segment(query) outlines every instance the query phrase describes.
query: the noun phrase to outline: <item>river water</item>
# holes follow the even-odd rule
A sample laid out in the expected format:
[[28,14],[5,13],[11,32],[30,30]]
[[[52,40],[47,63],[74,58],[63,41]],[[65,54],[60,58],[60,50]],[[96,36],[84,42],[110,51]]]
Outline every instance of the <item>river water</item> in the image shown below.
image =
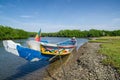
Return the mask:
[[[9,53],[5,51],[4,47],[3,46],[2,41],[0,41],[0,80],[15,80],[28,75],[31,73],[34,73],[32,72],[42,69],[40,70],[44,69],[48,64],[49,66],[49,62],[48,61],[44,61],[43,63],[43,61],[35,62],[29,62],[19,57]],[[69,38],[55,37],[43,37],[42,40],[46,40],[51,43],[57,43],[68,39]],[[27,40],[31,40],[35,38],[28,38],[30,39],[26,39],[12,40],[16,42],[17,42],[26,47],[27,47],[26,42]],[[77,49],[83,44],[89,40],[82,38],[77,38]]]

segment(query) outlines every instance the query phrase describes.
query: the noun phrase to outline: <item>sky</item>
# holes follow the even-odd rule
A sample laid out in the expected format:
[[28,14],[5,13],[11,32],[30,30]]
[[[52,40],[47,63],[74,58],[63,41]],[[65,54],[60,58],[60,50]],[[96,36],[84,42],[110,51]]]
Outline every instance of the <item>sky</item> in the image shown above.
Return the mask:
[[58,31],[67,29],[74,30],[72,29],[83,30],[95,29],[102,30],[116,30],[120,29],[120,0],[0,0],[0,25],[11,26],[11,27],[21,29],[32,32],[37,32],[41,27],[42,32],[58,32]]

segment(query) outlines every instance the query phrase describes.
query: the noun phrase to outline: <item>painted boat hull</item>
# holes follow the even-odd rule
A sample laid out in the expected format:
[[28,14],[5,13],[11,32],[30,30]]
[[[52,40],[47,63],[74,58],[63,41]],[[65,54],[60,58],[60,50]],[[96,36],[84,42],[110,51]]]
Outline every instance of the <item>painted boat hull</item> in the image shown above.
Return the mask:
[[17,45],[17,50],[19,54],[19,56],[27,60],[32,62],[42,60],[48,60],[52,57],[54,56],[46,55],[41,54],[41,52],[39,51],[28,48],[25,48],[21,46]]
[[7,51],[13,54],[23,58],[27,60],[32,62],[42,60],[48,60],[54,56],[41,54],[41,52],[36,50],[24,47],[19,44],[14,42],[11,40],[4,40],[3,43],[4,46],[6,51]]
[[42,54],[53,55],[66,55],[71,53],[72,51],[76,46],[76,40],[73,40],[69,39],[69,40],[56,44],[45,43],[41,43],[40,46],[40,51]]
[[76,40],[72,41],[73,40],[67,40],[67,41],[55,44],[48,43],[44,42],[38,42],[32,41],[28,43],[32,46],[31,47],[29,46],[31,48],[24,47],[22,46],[18,43],[16,43],[11,40],[4,40],[3,43],[4,46],[6,51],[18,56],[23,58],[27,60],[32,62],[42,60],[48,60],[55,56],[59,55],[63,56],[61,55],[67,55],[71,53],[72,51],[76,46]]
[[35,41],[33,40],[29,40],[31,41],[27,41],[27,43],[28,47],[35,50],[40,51],[40,42]]
[[39,51],[43,54],[48,55],[66,55],[71,53],[72,51],[76,46],[76,41],[77,43],[76,39],[72,40],[73,39],[69,39],[67,40],[56,44],[43,42],[41,41],[42,42],[32,41],[28,41],[27,43],[29,47],[29,48]]

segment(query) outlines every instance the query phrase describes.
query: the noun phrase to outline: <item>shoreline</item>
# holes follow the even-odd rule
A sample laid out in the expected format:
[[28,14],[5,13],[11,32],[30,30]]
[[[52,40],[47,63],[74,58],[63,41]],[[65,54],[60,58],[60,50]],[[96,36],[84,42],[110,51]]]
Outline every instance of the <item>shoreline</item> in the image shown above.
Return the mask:
[[66,56],[62,58],[62,65],[60,61],[61,60],[58,60],[54,62],[52,62],[47,66],[43,69],[41,71],[41,69],[29,74],[30,75],[27,75],[16,80],[23,80],[21,79],[28,80],[120,80],[120,77],[116,70],[110,66],[107,66],[102,64],[102,60],[106,58],[106,56],[103,56],[103,55],[99,53],[100,45],[102,43],[93,43],[87,42],[81,46],[78,50],[74,49],[72,53],[72,54]]
[[[119,80],[120,78],[120,77],[116,70],[110,66],[106,66],[102,64],[102,60],[106,58],[106,57],[99,53],[98,51],[100,48],[100,44],[102,43],[92,43],[88,42],[86,43],[79,48],[78,51],[74,50],[72,54],[68,57],[67,61],[65,61],[61,66],[63,66],[56,69],[55,70],[55,66],[53,66],[53,64],[55,65],[56,63],[51,64],[51,66],[49,66],[48,70],[47,70],[49,73],[49,75],[48,75],[42,79],[45,80]],[[50,70],[54,70],[55,71],[50,71]],[[49,69],[50,68],[52,67],[52,69]],[[60,64],[58,65],[60,66]]]

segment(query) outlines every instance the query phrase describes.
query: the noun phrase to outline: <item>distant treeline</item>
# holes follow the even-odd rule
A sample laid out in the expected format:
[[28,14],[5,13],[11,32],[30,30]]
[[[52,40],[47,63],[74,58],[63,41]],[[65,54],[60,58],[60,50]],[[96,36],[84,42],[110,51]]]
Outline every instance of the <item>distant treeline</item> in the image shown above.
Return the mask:
[[108,36],[120,36],[120,30],[109,31],[105,30],[100,30],[92,29],[88,31],[87,30],[83,31],[77,30],[60,30],[59,32],[49,33],[42,33],[42,36],[55,37],[79,37],[77,38],[84,37],[95,37]]
[[29,37],[29,33],[23,30],[19,29],[14,29],[10,27],[6,26],[4,26],[0,25],[0,40],[7,39],[17,39],[28,38]]
[[[86,38],[89,37],[94,37],[109,36],[120,36],[120,30],[109,31],[105,30],[100,30],[92,29],[88,31],[86,30],[82,31],[78,30],[60,30],[59,32],[49,33],[41,33],[42,35],[42,37],[75,37],[82,38],[80,37],[84,38],[82,37]],[[29,32],[19,29],[14,29],[10,27],[6,26],[4,26],[0,25],[0,40],[5,39],[19,39],[31,37],[36,37],[34,36],[38,33],[36,32]]]

